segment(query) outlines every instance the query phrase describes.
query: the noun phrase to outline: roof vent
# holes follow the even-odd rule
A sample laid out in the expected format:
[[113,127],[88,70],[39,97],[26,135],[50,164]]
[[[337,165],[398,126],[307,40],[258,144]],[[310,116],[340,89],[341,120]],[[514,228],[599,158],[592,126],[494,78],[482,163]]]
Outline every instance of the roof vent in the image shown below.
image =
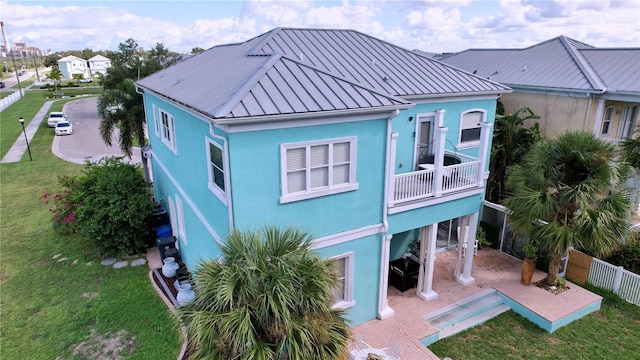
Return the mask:
[[302,52],[300,53],[299,54],[299,59],[300,61],[304,61],[304,57]]
[[376,60],[375,59],[371,59],[371,65],[376,65]]
[[176,82],[173,84],[179,84],[182,80],[183,82],[183,78],[177,78]]
[[386,82],[390,80],[390,78],[389,77],[385,75],[384,77],[383,75],[383,80]]
[[527,66],[525,65],[522,70],[523,72],[526,71],[527,71]]

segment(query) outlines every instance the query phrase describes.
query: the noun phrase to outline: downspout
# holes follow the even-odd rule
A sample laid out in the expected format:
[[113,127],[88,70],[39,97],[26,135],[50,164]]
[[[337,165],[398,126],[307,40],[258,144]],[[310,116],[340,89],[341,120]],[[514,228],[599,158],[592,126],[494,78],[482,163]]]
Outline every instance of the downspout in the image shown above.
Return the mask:
[[[143,173],[145,181],[147,195],[151,200],[151,191],[150,187],[151,179],[149,171],[148,159],[144,154],[151,148],[150,144],[148,145],[144,145],[140,147],[141,155],[141,160],[143,169]],[[148,123],[146,120],[147,111],[146,113],[146,105],[144,99],[144,92],[137,85],[135,88],[136,93],[143,95],[143,111],[145,115],[145,123],[148,128]]]
[[[230,169],[228,169],[224,172],[225,182],[225,191],[227,198],[227,203],[230,229],[230,233],[234,231],[234,223],[232,193],[230,175]],[[211,136],[222,141],[223,143],[224,155],[224,159],[227,165],[231,164],[230,163],[229,158],[229,153],[228,142],[227,138],[216,134],[215,131],[216,127],[215,122],[211,122],[212,129],[211,130]]]
[[387,300],[387,286],[389,266],[388,267],[389,255],[389,244],[391,237],[388,233],[389,229],[388,218],[388,200],[390,196],[390,183],[393,179],[394,165],[391,163],[393,159],[391,155],[392,149],[392,138],[397,135],[392,132],[392,119],[398,116],[400,110],[396,109],[387,119],[386,148],[383,199],[383,209],[382,218],[383,230],[381,238],[381,264],[379,284],[378,311],[378,318],[383,319],[393,316],[394,312],[388,305]]

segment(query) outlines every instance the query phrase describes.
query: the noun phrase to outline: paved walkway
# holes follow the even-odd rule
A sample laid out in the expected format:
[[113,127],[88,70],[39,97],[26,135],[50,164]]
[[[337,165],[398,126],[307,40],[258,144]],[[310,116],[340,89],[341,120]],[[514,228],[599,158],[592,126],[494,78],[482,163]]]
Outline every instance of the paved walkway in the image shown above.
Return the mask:
[[[27,150],[27,144],[24,138],[24,134],[22,132],[4,157],[1,162],[6,163],[19,162],[22,157]],[[25,128],[25,131],[30,144],[41,123],[47,114],[54,100],[45,103]]]

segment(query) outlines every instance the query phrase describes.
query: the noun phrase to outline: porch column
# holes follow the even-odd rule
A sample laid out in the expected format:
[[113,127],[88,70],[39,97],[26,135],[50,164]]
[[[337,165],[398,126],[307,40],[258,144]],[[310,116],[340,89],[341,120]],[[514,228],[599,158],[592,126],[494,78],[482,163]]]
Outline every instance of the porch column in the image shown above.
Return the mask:
[[[395,174],[396,170],[395,167],[396,159],[396,155],[397,139],[399,135],[397,132],[392,132],[390,138],[389,161],[387,177],[387,197],[386,195],[387,202],[391,201],[395,201]],[[388,203],[383,205],[388,207]]]
[[394,310],[388,306],[388,279],[390,248],[391,235],[382,236],[381,260],[380,279],[380,287],[378,303],[378,312],[377,317],[382,320],[394,316]]
[[457,234],[458,236],[458,249],[456,263],[454,273],[454,277],[457,278],[461,276],[463,267],[462,253],[463,245],[464,247],[464,242],[467,237],[468,229],[467,231],[468,223],[468,216],[459,217]]
[[595,116],[595,120],[594,124],[593,133],[596,137],[599,137],[601,133],[603,117],[604,111],[605,99],[600,98],[599,100],[598,98],[598,103]]
[[437,197],[441,196],[442,190],[442,184],[444,160],[446,138],[447,128],[443,126],[444,110],[437,110],[437,118],[438,126],[435,127],[433,145],[434,143],[434,171],[433,188],[434,196]]
[[490,151],[489,142],[491,138],[490,133],[491,128],[493,124],[486,122],[481,122],[480,125],[481,127],[480,142],[478,154],[478,158],[479,162],[476,183],[478,188],[484,188],[485,173],[487,166],[487,155]]
[[422,277],[422,283],[418,285],[417,296],[424,300],[428,301],[436,299],[438,294],[432,290],[433,276],[434,272],[437,230],[438,229],[437,224],[432,224],[432,225],[421,228],[421,244],[420,249],[421,257],[421,261],[425,261],[421,265],[421,269],[424,268],[424,274]]
[[471,275],[472,266],[474,255],[475,234],[476,234],[478,218],[478,212],[468,215],[469,224],[468,225],[469,228],[466,254],[464,264],[462,275],[458,276],[456,279],[458,282],[466,286],[474,283],[475,279]]

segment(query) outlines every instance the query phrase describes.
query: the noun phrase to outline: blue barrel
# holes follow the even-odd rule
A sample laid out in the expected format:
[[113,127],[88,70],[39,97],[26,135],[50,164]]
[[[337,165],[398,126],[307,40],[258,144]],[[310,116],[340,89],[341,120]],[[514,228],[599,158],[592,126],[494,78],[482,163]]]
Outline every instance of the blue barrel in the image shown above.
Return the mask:
[[170,237],[171,235],[171,226],[169,225],[160,225],[156,230],[156,234],[158,238]]

